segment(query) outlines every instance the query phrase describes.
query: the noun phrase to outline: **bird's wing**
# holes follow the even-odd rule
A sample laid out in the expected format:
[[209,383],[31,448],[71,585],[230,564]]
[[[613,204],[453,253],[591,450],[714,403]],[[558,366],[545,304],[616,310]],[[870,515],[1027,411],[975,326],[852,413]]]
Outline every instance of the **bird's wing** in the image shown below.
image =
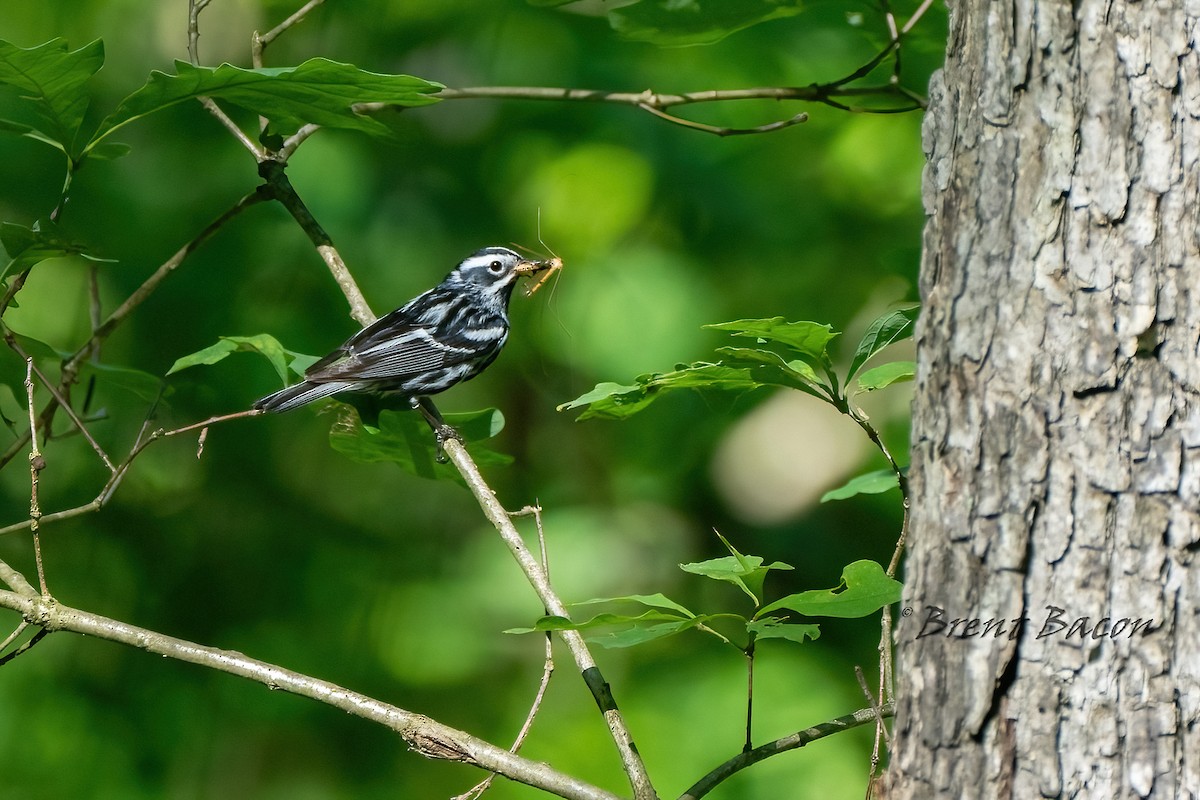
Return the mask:
[[[489,333],[494,340],[497,326],[501,326],[499,344],[503,344],[508,329],[502,318],[497,321],[476,319],[468,304],[456,298],[449,298],[443,303],[417,305],[417,300],[381,318],[354,336],[338,349],[312,365],[306,373],[306,380],[317,383],[348,380],[385,379],[405,376],[494,355],[498,348],[486,338]],[[417,313],[414,307],[424,307],[424,313]]]

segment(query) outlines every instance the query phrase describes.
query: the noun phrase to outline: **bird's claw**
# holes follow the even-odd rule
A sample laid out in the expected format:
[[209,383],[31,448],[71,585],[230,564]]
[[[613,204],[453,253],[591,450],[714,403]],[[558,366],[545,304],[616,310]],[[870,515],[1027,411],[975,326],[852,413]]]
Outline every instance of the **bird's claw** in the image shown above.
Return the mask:
[[438,446],[436,460],[440,463],[447,463],[449,458],[445,451],[445,443],[449,441],[455,441],[462,445],[464,441],[460,433],[454,428],[447,424],[443,423],[435,427],[434,431]]

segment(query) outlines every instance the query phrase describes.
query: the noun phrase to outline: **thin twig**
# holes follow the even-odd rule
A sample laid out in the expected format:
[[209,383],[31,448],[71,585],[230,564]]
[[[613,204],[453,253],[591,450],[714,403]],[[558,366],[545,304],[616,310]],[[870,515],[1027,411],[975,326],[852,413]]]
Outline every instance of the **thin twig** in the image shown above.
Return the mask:
[[[81,363],[158,288],[162,281],[178,268],[185,259],[225,224],[248,208],[269,198],[265,193],[257,191],[245,196],[218,217],[160,266],[116,309],[93,331],[91,337],[63,364],[58,388],[61,395],[74,381]],[[0,457],[0,470],[27,445],[34,431],[46,426],[58,404],[52,400],[43,411],[37,426],[21,433],[16,440]],[[14,286],[19,282],[14,279]]]
[[[548,612],[554,616],[570,617],[566,607],[550,585],[544,571],[525,545],[509,516],[481,475],[477,466],[460,441],[449,439],[443,443],[445,453],[457,468],[488,519],[496,529],[516,560]],[[630,781],[636,800],[649,800],[657,797],[645,767],[611,692],[580,633],[572,630],[564,630],[559,633],[568,648],[584,680],[602,712],[618,751],[624,769]]]
[[29,625],[27,621],[22,620],[14,631],[0,643],[0,653],[7,649],[24,631]]
[[[197,429],[207,430],[209,426],[226,421],[257,415],[263,413],[253,409],[219,416],[171,430],[159,429],[147,436],[152,416],[147,416],[128,456],[116,468],[97,496],[92,501],[75,507],[52,513],[41,515],[40,524],[67,519],[87,513],[96,512],[105,506],[127,473],[132,463],[146,447],[156,441]],[[26,520],[0,528],[0,536],[29,529],[31,521]]]
[[[510,749],[514,753],[518,752],[532,728],[533,723],[542,705],[555,668],[553,658],[553,641],[551,632],[546,632],[545,637],[545,651],[542,675],[530,709]],[[541,515],[541,506],[532,505],[511,513],[511,516],[534,516],[537,529],[541,564],[548,578],[549,574],[549,564]],[[470,789],[450,800],[473,800],[485,793],[497,776],[493,772]]]
[[222,124],[257,161],[261,161],[269,157],[268,151],[257,143],[230,118],[210,96],[200,96],[196,98],[208,112]]
[[210,0],[188,0],[188,23],[187,27],[188,39],[188,51],[190,63],[194,65],[199,63],[198,47],[199,33],[199,14],[209,5]]
[[744,652],[746,660],[747,678],[747,695],[745,736],[743,748],[743,752],[748,752],[753,749],[752,740],[753,705],[754,673],[754,642],[752,641]]
[[223,226],[248,208],[269,199],[264,192],[258,190],[244,196],[210,223],[161,265],[122,303],[101,323],[86,343],[75,352],[64,367],[77,366],[87,355],[92,347],[106,339],[122,322],[154,292],[165,279],[177,269],[190,254],[196,250]]
[[751,128],[732,128],[705,124],[681,118],[649,105],[639,104],[639,108],[669,122],[685,127],[713,134],[722,137],[736,135],[746,135],[764,133],[788,127],[797,124],[807,122],[809,117],[807,113],[802,112],[789,119],[770,123]]
[[285,207],[308,236],[325,262],[347,301],[351,317],[363,327],[373,323],[376,318],[329,236],[306,207],[287,177],[284,163],[271,159],[259,163],[259,172],[263,180],[266,194],[279,202]]
[[380,701],[337,685],[251,658],[237,651],[222,650],[179,639],[85,611],[61,605],[51,598],[29,597],[14,592],[0,591],[0,606],[20,613],[25,620],[48,631],[68,631],[136,647],[153,653],[255,681],[273,690],[280,690],[318,701],[353,715],[380,724],[397,733],[413,750],[429,758],[457,761],[499,773],[511,779],[572,800],[617,800],[617,796],[543,764],[530,760],[424,716]]
[[861,667],[856,665],[854,669],[856,679],[875,716],[876,728],[870,760],[870,766],[868,778],[868,784],[872,781],[878,773],[883,740],[886,735],[886,727],[883,716],[880,712],[880,702],[871,691]]
[[[251,52],[252,66],[257,69],[261,69],[264,65],[263,54],[266,47],[279,36],[304,19],[310,11],[322,4],[325,0],[310,0],[308,2],[278,25],[263,35],[254,30],[251,37]],[[288,138],[289,142],[296,140],[286,154],[276,151],[276,157],[286,162],[295,148],[308,134],[296,141],[299,132]],[[269,122],[265,116],[259,116],[260,131],[266,132]],[[315,130],[316,126],[304,125],[305,129],[311,127]]]
[[[679,800],[697,800],[735,773],[769,757],[805,746],[819,739],[873,722],[876,717],[875,709],[865,708],[795,733],[758,747],[749,752],[741,753],[715,768],[681,795]],[[886,718],[894,715],[894,708],[890,703],[879,710]]]
[[261,57],[263,49],[267,46],[276,38],[293,26],[297,24],[314,9],[322,4],[325,0],[311,0],[278,25],[262,35],[255,33],[253,37],[254,46],[257,56],[256,67],[262,67]]
[[[31,531],[37,571],[43,597],[49,594],[46,582],[41,552],[39,535],[41,515],[39,496],[40,473],[45,467],[45,460],[39,450],[37,438],[32,436],[29,456],[30,472],[30,484],[29,527]],[[26,357],[26,375],[24,383],[26,390],[28,412],[31,430],[36,426],[36,419],[34,401],[33,358]]]
[[[255,142],[208,96],[200,96],[196,98],[209,113],[213,116],[258,160],[266,157],[266,151]],[[198,49],[200,13],[206,8],[211,0],[189,0],[188,27],[188,51],[189,61],[192,66],[199,66],[200,61]]]
[[19,647],[6,655],[0,656],[0,666],[2,666],[19,656],[29,651],[47,636],[49,631],[42,629],[34,634],[29,640]]
[[[27,363],[29,371],[46,387],[59,407],[61,407],[111,473],[115,473],[116,468],[106,453],[87,428],[66,399],[34,363],[33,358],[27,354],[17,341],[10,331],[6,330],[4,338],[9,347],[15,351]],[[31,407],[30,411],[31,423],[36,425],[36,418]],[[32,402],[32,393],[29,400]]]

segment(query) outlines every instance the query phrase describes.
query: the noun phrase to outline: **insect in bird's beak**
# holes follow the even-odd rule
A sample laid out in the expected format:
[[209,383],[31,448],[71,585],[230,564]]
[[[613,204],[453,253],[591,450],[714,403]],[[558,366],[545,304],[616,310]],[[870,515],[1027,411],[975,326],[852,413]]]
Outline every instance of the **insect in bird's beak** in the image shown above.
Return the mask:
[[526,296],[531,296],[556,272],[563,268],[562,258],[556,256],[543,261],[523,261],[514,269],[519,275],[531,276],[540,272],[545,272],[538,281],[525,289]]

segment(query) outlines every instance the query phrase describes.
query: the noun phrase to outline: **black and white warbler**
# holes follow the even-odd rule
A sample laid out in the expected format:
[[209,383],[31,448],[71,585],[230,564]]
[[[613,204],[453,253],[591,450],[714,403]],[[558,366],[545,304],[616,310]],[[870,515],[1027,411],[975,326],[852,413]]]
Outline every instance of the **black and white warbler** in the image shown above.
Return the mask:
[[487,247],[465,258],[441,283],[357,333],[331,353],[312,365],[306,372],[304,381],[257,400],[253,408],[268,412],[283,412],[341,392],[381,393],[406,398],[414,408],[421,408],[431,423],[442,423],[435,410],[422,399],[478,375],[496,359],[507,339],[509,329],[508,306],[517,279],[550,268],[551,262],[532,261],[504,247]]

